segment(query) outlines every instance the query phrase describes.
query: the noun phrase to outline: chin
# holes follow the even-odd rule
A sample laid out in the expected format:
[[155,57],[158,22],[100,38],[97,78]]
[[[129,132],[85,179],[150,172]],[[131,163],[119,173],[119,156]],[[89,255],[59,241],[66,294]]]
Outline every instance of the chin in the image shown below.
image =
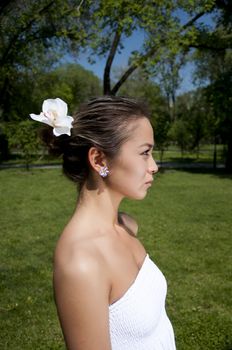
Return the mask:
[[147,193],[148,192],[141,192],[139,193],[135,193],[127,196],[127,198],[135,200],[142,200],[146,197]]

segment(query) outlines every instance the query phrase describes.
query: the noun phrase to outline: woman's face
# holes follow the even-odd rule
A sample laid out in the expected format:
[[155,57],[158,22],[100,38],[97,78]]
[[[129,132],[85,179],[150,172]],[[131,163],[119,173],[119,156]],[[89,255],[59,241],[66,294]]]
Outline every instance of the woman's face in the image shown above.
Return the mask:
[[107,180],[111,189],[119,193],[124,197],[135,199],[143,199],[146,195],[148,188],[151,186],[153,178],[153,174],[157,172],[158,168],[152,156],[152,151],[154,144],[154,138],[152,126],[147,118],[144,117],[131,122],[130,126],[132,130],[129,140],[123,144],[117,157],[114,161],[110,168],[110,175]]

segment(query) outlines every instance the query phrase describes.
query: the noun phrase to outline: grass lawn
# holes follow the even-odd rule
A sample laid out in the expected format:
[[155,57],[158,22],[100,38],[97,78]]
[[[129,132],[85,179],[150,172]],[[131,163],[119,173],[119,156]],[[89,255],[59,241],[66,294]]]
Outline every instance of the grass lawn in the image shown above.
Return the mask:
[[[232,256],[231,252],[232,214],[232,177],[218,173],[195,173],[173,170],[158,174],[145,201],[124,201],[121,208],[136,217],[140,225],[139,236],[150,255],[166,276],[168,283],[167,310],[175,330],[177,350],[232,350]],[[59,169],[38,169],[28,172],[21,170],[0,170],[0,222],[1,228],[0,251],[0,326],[0,350],[55,349],[64,349],[64,346],[53,300],[52,283],[52,254],[58,236],[75,206],[76,192],[74,185],[64,178]]]

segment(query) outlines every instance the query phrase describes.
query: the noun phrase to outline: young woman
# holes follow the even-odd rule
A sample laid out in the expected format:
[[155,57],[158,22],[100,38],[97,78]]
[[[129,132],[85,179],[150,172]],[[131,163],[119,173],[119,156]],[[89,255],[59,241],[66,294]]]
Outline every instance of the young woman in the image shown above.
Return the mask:
[[175,344],[173,330],[165,311],[166,283],[164,276],[150,259],[143,246],[136,237],[138,227],[136,221],[127,214],[119,212],[119,206],[123,198],[143,199],[152,183],[154,174],[159,170],[152,156],[152,150],[154,145],[153,132],[146,109],[134,100],[127,98],[105,96],[88,101],[73,118],[67,116],[67,105],[61,100],[46,100],[40,116],[30,115],[34,119],[42,121],[54,127],[53,132],[44,134],[44,138],[51,149],[57,153],[63,155],[63,171],[72,180],[79,185],[79,195],[77,205],[73,215],[59,239],[54,256],[54,286],[57,309],[67,348],[73,350],[175,350]]

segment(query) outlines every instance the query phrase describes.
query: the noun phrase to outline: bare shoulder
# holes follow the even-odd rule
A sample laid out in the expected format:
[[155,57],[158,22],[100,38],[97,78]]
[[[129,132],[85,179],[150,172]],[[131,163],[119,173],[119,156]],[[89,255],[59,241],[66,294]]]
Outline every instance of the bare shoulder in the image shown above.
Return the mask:
[[59,243],[55,251],[54,258],[54,275],[58,274],[59,276],[68,277],[75,277],[76,282],[78,279],[89,278],[101,269],[101,263],[99,257],[95,254],[91,254],[88,249],[83,249],[82,244],[75,244],[67,246]]
[[128,214],[124,212],[119,212],[118,215],[119,224],[123,225],[128,232],[133,236],[136,236],[138,231],[138,225],[135,219]]
[[97,276],[99,272],[103,273],[104,266],[105,266],[103,257],[99,251],[91,241],[87,239],[82,239],[81,235],[78,235],[78,230],[73,231],[69,229],[65,229],[58,242],[54,254],[54,277],[58,276],[75,277],[75,281],[83,279],[91,278],[93,280],[93,276]]
[[59,317],[66,343],[68,349],[96,349],[98,345],[100,349],[109,350],[110,348],[108,310],[110,287],[106,266],[103,256],[95,247],[84,240],[75,239],[75,235],[69,232],[64,234],[58,242],[54,257],[54,283],[55,299]]

